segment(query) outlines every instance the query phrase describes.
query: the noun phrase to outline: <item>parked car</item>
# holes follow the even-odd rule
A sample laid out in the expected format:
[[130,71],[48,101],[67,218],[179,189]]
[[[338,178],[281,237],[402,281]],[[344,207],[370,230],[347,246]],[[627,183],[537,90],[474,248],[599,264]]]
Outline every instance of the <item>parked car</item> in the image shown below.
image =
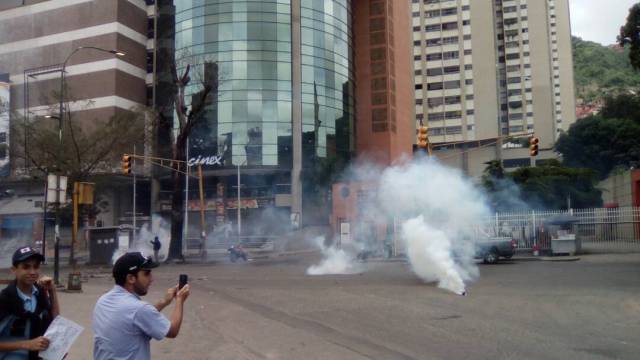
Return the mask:
[[498,262],[500,258],[509,259],[514,255],[514,252],[517,245],[516,241],[508,237],[490,237],[492,238],[481,239],[476,244],[476,252],[475,257],[482,259],[485,264],[494,264]]

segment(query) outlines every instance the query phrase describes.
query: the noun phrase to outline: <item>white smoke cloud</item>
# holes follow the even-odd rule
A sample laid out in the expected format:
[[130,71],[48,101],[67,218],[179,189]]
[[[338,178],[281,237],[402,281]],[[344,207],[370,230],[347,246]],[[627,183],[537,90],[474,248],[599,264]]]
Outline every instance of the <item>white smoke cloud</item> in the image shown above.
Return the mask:
[[321,275],[344,274],[352,274],[361,272],[362,270],[359,264],[355,263],[353,255],[341,248],[336,247],[335,245],[327,246],[324,243],[324,237],[317,237],[312,241],[322,250],[323,260],[317,265],[313,265],[306,270],[307,275]]
[[401,237],[405,244],[408,258],[415,273],[427,282],[437,281],[439,286],[459,294],[465,291],[464,283],[478,276],[478,270],[474,260],[474,225],[482,223],[490,214],[484,195],[459,171],[442,165],[434,159],[424,158],[398,166],[389,168],[382,174],[379,190],[379,204],[387,214],[401,219]]
[[[437,282],[438,286],[458,294],[465,293],[465,283],[477,277],[479,273],[474,259],[475,249],[474,241],[475,237],[474,225],[483,223],[490,214],[485,197],[465,175],[459,171],[442,165],[435,159],[425,158],[405,161],[401,164],[382,169],[370,164],[359,165],[351,169],[349,178],[367,186],[366,195],[358,200],[359,223],[352,224],[352,229],[369,231],[360,241],[360,247],[368,248],[369,252],[379,254],[381,248],[374,224],[397,225],[399,240],[404,249],[395,249],[404,252],[411,264],[413,271],[426,282]],[[323,248],[324,259],[322,265],[340,260],[343,255],[329,249]],[[339,266],[333,266],[332,270],[339,270]]]
[[151,242],[157,235],[162,245],[159,254],[161,261],[167,257],[170,240],[170,224],[160,216],[153,214],[151,224],[147,223],[142,226],[135,239],[130,245],[129,248],[121,247],[115,250],[111,260],[114,264],[116,260],[126,252],[141,252],[146,256],[153,256],[153,247]]

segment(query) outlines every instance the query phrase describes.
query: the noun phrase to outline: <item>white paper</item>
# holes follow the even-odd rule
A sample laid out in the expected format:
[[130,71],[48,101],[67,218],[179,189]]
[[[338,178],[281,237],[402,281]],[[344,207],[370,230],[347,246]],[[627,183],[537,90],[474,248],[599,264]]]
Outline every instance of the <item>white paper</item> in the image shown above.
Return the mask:
[[57,316],[49,326],[44,335],[50,341],[49,346],[46,350],[39,353],[40,357],[45,360],[61,360],[69,350],[73,343],[84,329],[78,324],[61,316]]

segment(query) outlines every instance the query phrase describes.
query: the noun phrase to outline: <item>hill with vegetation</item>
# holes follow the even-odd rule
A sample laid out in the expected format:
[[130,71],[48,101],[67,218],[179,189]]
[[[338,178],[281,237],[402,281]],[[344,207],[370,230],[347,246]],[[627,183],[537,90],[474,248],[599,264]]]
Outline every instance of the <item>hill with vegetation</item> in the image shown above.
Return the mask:
[[576,97],[588,103],[602,98],[607,95],[611,95],[631,90],[635,91],[640,88],[640,72],[634,71],[630,63],[627,49],[610,46],[603,46],[597,43],[583,40],[573,36],[572,41],[576,92]]

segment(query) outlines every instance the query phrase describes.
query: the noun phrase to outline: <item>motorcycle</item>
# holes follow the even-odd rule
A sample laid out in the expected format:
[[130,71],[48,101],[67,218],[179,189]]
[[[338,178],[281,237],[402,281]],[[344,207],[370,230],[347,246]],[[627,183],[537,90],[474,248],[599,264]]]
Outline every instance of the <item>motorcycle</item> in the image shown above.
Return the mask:
[[229,254],[229,258],[232,263],[235,263],[238,259],[242,259],[246,262],[248,258],[247,259],[247,254],[246,252],[241,245],[233,245],[227,250]]

